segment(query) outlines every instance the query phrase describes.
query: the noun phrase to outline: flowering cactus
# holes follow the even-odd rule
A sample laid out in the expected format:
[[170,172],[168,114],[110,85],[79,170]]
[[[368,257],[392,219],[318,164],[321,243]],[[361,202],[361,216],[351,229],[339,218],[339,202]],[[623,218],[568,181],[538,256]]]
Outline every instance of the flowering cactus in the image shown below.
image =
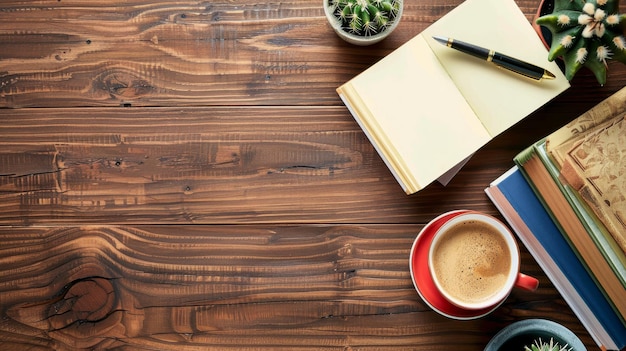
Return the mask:
[[347,31],[358,35],[367,36],[375,34],[383,31],[396,19],[399,9],[402,4],[402,0],[329,0],[329,5],[333,8],[333,12],[337,18],[341,23],[342,28]]
[[607,60],[613,59],[626,64],[626,43],[623,24],[626,18],[625,14],[619,14],[619,0],[555,0],[553,13],[537,18],[536,23],[549,29],[552,34],[552,42],[548,57],[551,62],[558,57],[562,57],[565,64],[565,76],[570,81],[582,66],[586,67],[592,71],[600,84],[604,85],[606,81],[607,65]]

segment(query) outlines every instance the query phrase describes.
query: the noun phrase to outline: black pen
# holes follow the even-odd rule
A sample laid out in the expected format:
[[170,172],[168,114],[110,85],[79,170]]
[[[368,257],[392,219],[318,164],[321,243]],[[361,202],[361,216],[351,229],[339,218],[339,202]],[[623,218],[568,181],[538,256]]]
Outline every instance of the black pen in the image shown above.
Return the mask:
[[433,36],[433,39],[446,46],[487,61],[492,62],[498,66],[535,80],[548,79],[554,79],[555,75],[545,69],[503,54],[471,44],[450,38],[435,36]]

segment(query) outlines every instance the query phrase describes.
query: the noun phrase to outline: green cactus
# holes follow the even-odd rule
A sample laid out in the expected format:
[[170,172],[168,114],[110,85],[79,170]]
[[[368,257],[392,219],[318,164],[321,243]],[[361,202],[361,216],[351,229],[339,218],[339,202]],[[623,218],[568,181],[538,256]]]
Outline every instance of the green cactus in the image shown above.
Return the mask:
[[612,59],[626,64],[626,40],[624,36],[624,24],[626,15],[618,13],[619,9],[619,0],[555,0],[553,13],[537,18],[536,23],[549,29],[552,34],[552,42],[548,57],[551,62],[558,57],[562,57],[565,65],[565,76],[570,81],[583,65],[591,70],[600,84],[604,85],[606,81],[607,65],[607,60]]
[[571,351],[572,349],[570,346],[568,349],[568,345],[562,346],[557,342],[554,342],[552,338],[551,338],[549,343],[542,341],[540,337],[539,339],[534,342],[530,347],[526,346],[524,347],[524,351]]
[[359,35],[368,36],[384,31],[395,19],[402,4],[402,0],[329,0],[329,4],[333,9],[333,13],[341,23],[343,30]]

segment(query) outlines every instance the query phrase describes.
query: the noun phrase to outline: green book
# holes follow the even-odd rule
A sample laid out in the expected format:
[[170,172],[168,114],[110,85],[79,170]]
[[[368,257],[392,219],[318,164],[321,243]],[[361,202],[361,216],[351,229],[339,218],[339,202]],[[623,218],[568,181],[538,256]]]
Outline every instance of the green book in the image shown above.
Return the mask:
[[[556,182],[539,156],[538,145],[534,144],[513,158],[515,162],[541,202],[561,232],[592,277],[596,282],[608,301],[622,320],[626,321],[626,289],[596,244],[592,237],[561,189],[560,182]],[[544,143],[543,139],[538,144]]]
[[535,145],[539,157],[561,190],[593,240],[600,250],[624,287],[626,287],[626,256],[620,247],[600,220],[589,207],[585,201],[581,198],[580,194],[567,183],[562,181],[560,175],[560,171],[549,156],[547,152],[545,143],[539,143]]
[[545,148],[548,157],[556,168],[563,183],[568,184],[583,205],[586,213],[592,213],[594,221],[604,228],[603,234],[608,233],[607,239],[612,245],[606,249],[616,250],[620,249],[622,259],[626,253],[626,103],[626,87],[622,89],[547,137]]
[[[626,320],[626,283],[625,257],[619,257],[621,250],[610,249],[614,246],[603,241],[611,236],[603,235],[600,222],[594,220],[593,216],[581,205],[573,190],[566,184],[560,181],[559,172],[545,152],[545,138],[528,148],[516,156],[514,160],[563,235],[570,244],[607,298],[622,320]],[[605,255],[608,251],[612,252],[610,256]]]

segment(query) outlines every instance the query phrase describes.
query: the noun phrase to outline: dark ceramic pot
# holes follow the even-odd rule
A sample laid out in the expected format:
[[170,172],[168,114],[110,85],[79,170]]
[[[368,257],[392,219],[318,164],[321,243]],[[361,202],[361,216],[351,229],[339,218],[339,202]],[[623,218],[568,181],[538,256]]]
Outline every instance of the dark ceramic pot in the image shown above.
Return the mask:
[[532,25],[535,30],[547,49],[550,49],[552,38],[552,33],[545,27],[536,24],[536,19],[544,15],[552,13],[554,9],[554,0],[542,0],[532,21]]
[[[554,9],[554,0],[542,0],[532,21],[532,25],[540,39],[548,51],[551,47],[552,38],[552,34],[548,28],[536,24],[536,19],[544,15],[551,14]],[[559,58],[555,61],[563,73],[565,70],[565,66],[563,60]]]
[[484,351],[523,351],[525,346],[530,346],[540,337],[542,341],[549,342],[551,338],[562,346],[568,345],[567,348],[573,351],[586,351],[587,349],[579,338],[572,331],[557,323],[543,319],[528,319],[511,324],[497,333],[485,347]]

